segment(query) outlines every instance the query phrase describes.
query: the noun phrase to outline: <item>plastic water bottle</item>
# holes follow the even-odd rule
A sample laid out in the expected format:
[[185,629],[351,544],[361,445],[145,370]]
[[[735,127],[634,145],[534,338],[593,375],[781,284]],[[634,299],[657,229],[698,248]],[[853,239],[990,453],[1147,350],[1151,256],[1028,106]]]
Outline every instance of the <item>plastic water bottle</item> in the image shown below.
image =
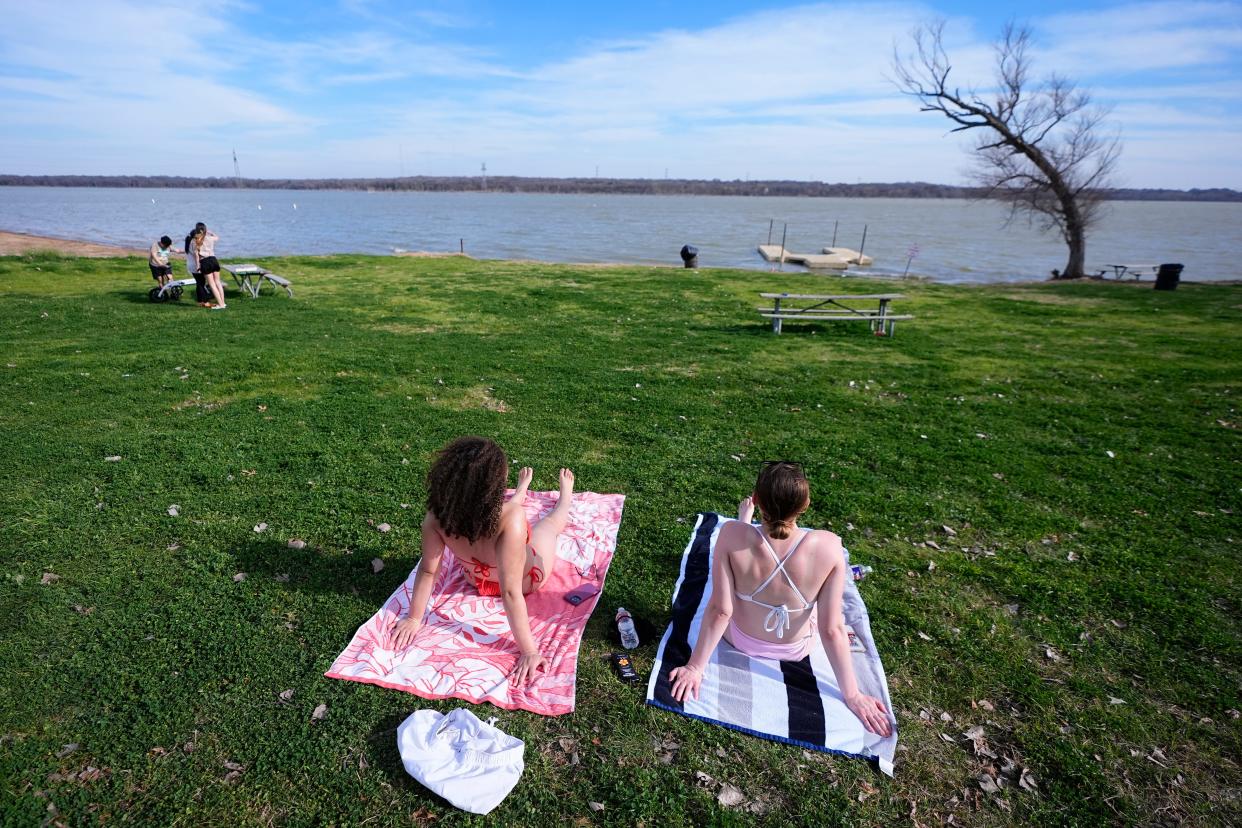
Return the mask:
[[616,617],[616,623],[620,635],[622,646],[628,649],[633,649],[639,647],[639,638],[631,615],[624,607],[620,607],[617,612]]
[[857,582],[862,580],[873,571],[872,567],[867,565],[860,565],[856,564],[850,566],[854,582]]

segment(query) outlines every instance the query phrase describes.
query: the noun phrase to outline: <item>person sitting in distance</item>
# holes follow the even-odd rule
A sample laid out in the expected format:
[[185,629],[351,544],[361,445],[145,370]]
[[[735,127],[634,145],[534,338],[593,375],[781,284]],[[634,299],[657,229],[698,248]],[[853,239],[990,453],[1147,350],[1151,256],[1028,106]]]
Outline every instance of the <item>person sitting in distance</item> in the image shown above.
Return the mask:
[[169,259],[169,255],[173,239],[165,235],[151,245],[149,252],[149,266],[152,276],[162,289],[171,279],[172,269]]

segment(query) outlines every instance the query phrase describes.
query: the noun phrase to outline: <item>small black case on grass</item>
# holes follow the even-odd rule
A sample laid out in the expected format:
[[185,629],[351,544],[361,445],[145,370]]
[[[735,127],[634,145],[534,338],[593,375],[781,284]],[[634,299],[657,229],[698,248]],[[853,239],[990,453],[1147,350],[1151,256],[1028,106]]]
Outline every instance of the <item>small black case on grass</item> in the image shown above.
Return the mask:
[[634,667],[631,658],[628,654],[614,652],[611,656],[613,666],[621,681],[627,683],[636,683],[640,680],[640,676]]

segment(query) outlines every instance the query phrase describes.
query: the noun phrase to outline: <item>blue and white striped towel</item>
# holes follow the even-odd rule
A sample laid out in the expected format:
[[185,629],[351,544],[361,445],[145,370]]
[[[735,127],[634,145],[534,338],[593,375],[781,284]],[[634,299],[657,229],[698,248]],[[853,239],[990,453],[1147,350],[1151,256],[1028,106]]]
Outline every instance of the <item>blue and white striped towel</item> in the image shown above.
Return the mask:
[[[865,758],[876,763],[882,772],[891,776],[897,740],[896,725],[888,738],[869,733],[844,703],[828,658],[817,636],[810,654],[797,663],[750,657],[721,639],[705,670],[698,698],[679,703],[671,697],[670,671],[688,662],[711,592],[711,559],[720,528],[731,519],[712,513],[700,514],[685,552],[672,603],[672,621],[661,642],[648,684],[647,703],[673,712],[732,728],[766,739],[798,745],[804,748]],[[852,579],[845,588],[842,611],[851,634],[853,664],[860,691],[879,699],[892,711],[885,674],[872,637],[867,610]]]

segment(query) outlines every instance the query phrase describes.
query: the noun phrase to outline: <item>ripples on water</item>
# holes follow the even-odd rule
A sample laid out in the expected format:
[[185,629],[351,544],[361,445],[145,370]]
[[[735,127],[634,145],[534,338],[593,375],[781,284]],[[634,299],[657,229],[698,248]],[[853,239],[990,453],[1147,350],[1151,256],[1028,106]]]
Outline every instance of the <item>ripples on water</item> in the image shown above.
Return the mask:
[[[388,254],[398,250],[458,251],[460,241],[473,257],[679,265],[678,251],[686,242],[700,248],[700,265],[771,269],[754,250],[768,238],[769,222],[774,220],[773,243],[779,243],[783,226],[788,225],[787,249],[810,254],[831,243],[836,223],[838,245],[858,249],[866,225],[866,253],[876,258],[874,267],[857,271],[900,276],[912,246],[919,248],[909,273],[945,282],[1036,280],[1065,265],[1066,250],[1055,236],[1041,234],[1022,220],[1005,227],[1006,209],[992,203],[954,200],[795,198],[328,191],[47,188],[0,188],[0,229],[91,241],[144,246],[165,232],[179,242],[196,221],[203,220],[222,237],[218,249],[222,258],[350,252]],[[1240,278],[1236,255],[1242,248],[1242,204],[1214,203],[1116,202],[1088,240],[1088,267],[1096,269],[1115,262],[1185,263],[1184,278],[1195,280]]]

